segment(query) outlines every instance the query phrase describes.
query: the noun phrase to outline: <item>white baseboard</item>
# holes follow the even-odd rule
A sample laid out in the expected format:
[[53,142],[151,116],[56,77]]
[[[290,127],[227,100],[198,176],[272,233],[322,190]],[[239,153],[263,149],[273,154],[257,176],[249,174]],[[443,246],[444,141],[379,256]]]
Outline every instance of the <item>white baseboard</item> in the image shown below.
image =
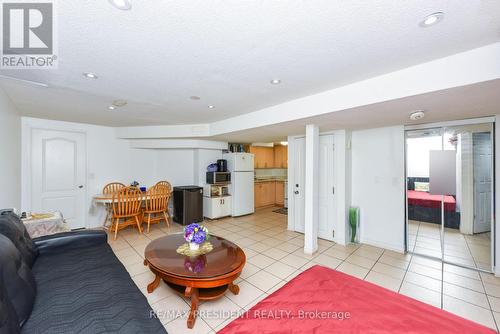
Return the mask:
[[361,240],[361,243],[377,247],[382,248],[396,252],[401,253],[405,253],[405,248],[403,243],[403,245],[391,244],[369,239],[365,238]]

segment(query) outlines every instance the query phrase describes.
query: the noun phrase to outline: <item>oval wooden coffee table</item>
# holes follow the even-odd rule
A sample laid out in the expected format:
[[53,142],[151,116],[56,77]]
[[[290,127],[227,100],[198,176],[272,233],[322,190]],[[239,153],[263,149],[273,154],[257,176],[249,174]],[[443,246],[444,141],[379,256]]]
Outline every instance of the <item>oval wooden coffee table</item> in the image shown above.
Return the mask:
[[148,244],[145,250],[145,263],[155,275],[155,279],[147,287],[148,292],[152,293],[158,286],[162,278],[172,289],[180,294],[191,298],[191,308],[187,323],[188,328],[193,328],[195,322],[199,300],[211,300],[221,297],[228,289],[235,294],[239,294],[239,288],[234,282],[239,276],[246,262],[246,257],[242,249],[228,240],[212,235],[209,240],[213,246],[213,250],[206,254],[194,257],[185,256],[176,252],[177,248],[186,242],[182,233],[177,233],[158,238]]

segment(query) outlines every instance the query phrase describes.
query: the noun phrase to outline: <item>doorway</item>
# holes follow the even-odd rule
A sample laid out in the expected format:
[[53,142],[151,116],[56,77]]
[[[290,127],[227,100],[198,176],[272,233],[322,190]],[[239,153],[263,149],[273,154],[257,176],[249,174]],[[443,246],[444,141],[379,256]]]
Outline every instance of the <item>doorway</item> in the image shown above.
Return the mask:
[[[319,136],[319,158],[318,171],[321,181],[318,186],[318,237],[323,239],[334,241],[335,215],[334,184],[334,134],[324,134]],[[304,233],[304,218],[305,214],[304,210],[305,202],[304,192],[305,178],[305,137],[299,137],[293,139],[292,143],[289,142],[289,149],[292,157],[291,161],[289,177],[290,177],[289,183],[292,188],[293,214],[293,227],[295,231]]]
[[[493,204],[494,196],[494,131],[493,122],[463,125],[425,128],[405,131],[406,153],[406,206],[407,212],[406,227],[407,233],[406,250],[412,253],[438,259],[448,263],[483,271],[492,272],[494,264],[493,252],[494,248],[494,208]],[[439,156],[449,156],[448,162],[444,163]]]
[[84,133],[37,129],[33,129],[31,137],[31,211],[36,212],[45,212],[60,211],[71,229],[85,228],[86,191],[85,187],[86,173],[86,137]]

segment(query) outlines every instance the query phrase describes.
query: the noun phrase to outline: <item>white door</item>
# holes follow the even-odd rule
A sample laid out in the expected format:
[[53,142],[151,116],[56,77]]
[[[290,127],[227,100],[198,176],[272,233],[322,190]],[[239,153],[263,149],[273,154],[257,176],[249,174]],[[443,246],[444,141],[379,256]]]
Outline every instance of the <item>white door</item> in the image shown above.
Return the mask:
[[289,187],[292,187],[294,206],[293,204],[294,216],[294,221],[295,231],[304,232],[304,225],[305,211],[304,213],[305,199],[304,195],[305,187],[305,138],[294,139],[293,150],[293,170],[294,168],[293,179],[289,183]]
[[492,150],[491,137],[490,133],[473,133],[473,171],[474,205],[474,224],[473,229],[474,233],[479,233],[491,231],[492,206]]
[[32,212],[39,212],[60,211],[72,229],[85,227],[85,193],[86,155],[85,134],[81,133],[38,129],[32,129],[31,180],[32,185],[31,198]]
[[255,211],[254,204],[254,173],[248,171],[246,172],[232,172],[232,182],[231,186],[232,192],[230,195],[232,196],[232,216],[240,216],[250,214]]
[[333,232],[335,223],[334,204],[334,139],[333,135],[327,135],[319,137],[319,161],[318,204],[318,237],[333,241]]

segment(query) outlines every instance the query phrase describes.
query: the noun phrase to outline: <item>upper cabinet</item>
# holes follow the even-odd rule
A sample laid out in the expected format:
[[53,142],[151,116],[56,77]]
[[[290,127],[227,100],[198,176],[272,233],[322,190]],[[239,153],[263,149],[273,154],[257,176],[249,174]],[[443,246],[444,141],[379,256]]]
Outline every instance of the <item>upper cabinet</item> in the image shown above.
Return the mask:
[[272,147],[250,147],[250,153],[254,153],[254,168],[273,168],[274,166],[274,152]]
[[288,166],[288,155],[287,146],[280,145],[276,145],[275,147],[274,145],[274,167],[277,168],[287,168]]
[[249,151],[255,155],[254,160],[254,168],[287,168],[287,146],[277,145],[273,147],[261,147],[257,146],[255,147],[251,146]]

